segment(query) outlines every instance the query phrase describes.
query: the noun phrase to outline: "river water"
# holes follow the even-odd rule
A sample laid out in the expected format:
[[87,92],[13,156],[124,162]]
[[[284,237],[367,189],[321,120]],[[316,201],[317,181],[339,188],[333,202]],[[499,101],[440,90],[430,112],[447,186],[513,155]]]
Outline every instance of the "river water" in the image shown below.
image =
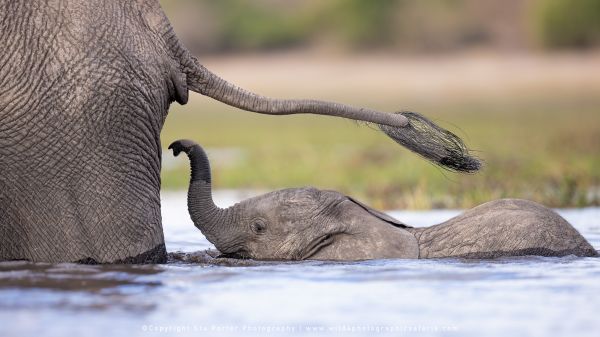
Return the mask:
[[[452,259],[428,260],[381,260],[346,263],[318,262],[271,263],[243,266],[216,265],[173,261],[165,265],[129,266],[93,266],[69,264],[36,264],[20,262],[0,262],[0,336],[240,336],[360,336],[365,335],[388,336],[598,336],[600,329],[600,259],[568,257],[559,258],[523,257],[483,261]],[[168,251],[196,252],[212,247],[188,219],[185,193],[168,193],[163,196],[163,221]],[[596,248],[600,250],[600,208],[559,210]],[[421,212],[395,211],[390,214],[414,226],[426,226],[448,219],[460,212],[444,210]],[[217,203],[225,207],[243,196],[239,193],[222,191],[216,195]]]

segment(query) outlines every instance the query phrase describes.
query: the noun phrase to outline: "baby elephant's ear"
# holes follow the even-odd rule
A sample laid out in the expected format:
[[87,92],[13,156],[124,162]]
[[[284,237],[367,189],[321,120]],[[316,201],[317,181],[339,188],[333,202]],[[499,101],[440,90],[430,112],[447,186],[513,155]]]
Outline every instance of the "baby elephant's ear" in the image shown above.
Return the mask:
[[380,211],[376,210],[365,204],[349,196],[346,196],[349,200],[353,202],[371,214],[376,217],[397,227],[404,228],[412,228],[412,226],[407,225],[400,221]]

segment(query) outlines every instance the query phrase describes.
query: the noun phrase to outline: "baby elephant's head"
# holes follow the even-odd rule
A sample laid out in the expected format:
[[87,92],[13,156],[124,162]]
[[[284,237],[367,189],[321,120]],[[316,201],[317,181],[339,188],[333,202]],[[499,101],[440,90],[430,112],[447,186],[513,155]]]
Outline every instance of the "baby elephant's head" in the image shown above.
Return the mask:
[[353,199],[334,191],[325,191],[312,188],[299,188],[279,190],[245,200],[226,209],[217,208],[212,199],[210,169],[206,155],[200,146],[191,141],[181,140],[170,145],[176,155],[182,151],[188,153],[192,166],[192,175],[188,195],[188,208],[193,221],[211,243],[226,256],[267,260],[301,260],[308,259],[331,260],[358,260],[378,258],[418,258],[418,248],[416,238],[405,229],[406,225]]

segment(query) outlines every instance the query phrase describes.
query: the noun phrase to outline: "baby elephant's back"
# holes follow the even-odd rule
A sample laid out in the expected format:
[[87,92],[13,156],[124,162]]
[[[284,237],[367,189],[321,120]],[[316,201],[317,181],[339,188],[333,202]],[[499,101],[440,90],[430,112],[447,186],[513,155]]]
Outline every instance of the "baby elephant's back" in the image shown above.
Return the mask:
[[[479,254],[487,252],[491,257],[511,255],[515,256],[521,255],[562,256],[570,255],[585,256],[599,256],[596,251],[574,227],[554,211],[542,205],[531,201],[516,199],[502,199],[485,203],[449,220],[444,224],[452,224],[452,227],[462,235],[469,236],[476,239],[476,245],[482,248]],[[463,256],[468,257],[470,253],[466,252]]]

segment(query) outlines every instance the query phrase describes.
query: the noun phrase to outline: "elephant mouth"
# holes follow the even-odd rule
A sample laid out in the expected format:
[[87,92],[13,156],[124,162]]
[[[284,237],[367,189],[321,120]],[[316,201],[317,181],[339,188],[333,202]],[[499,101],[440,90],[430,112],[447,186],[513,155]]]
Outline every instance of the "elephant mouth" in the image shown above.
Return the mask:
[[217,258],[221,258],[240,259],[249,259],[251,258],[249,253],[245,250],[244,249],[240,249],[240,250],[234,252],[226,253],[221,253],[221,254],[217,256]]
[[304,260],[309,259],[315,255],[324,248],[330,245],[334,242],[334,238],[336,234],[326,234],[316,239],[309,247],[303,255],[302,254],[301,260]]

